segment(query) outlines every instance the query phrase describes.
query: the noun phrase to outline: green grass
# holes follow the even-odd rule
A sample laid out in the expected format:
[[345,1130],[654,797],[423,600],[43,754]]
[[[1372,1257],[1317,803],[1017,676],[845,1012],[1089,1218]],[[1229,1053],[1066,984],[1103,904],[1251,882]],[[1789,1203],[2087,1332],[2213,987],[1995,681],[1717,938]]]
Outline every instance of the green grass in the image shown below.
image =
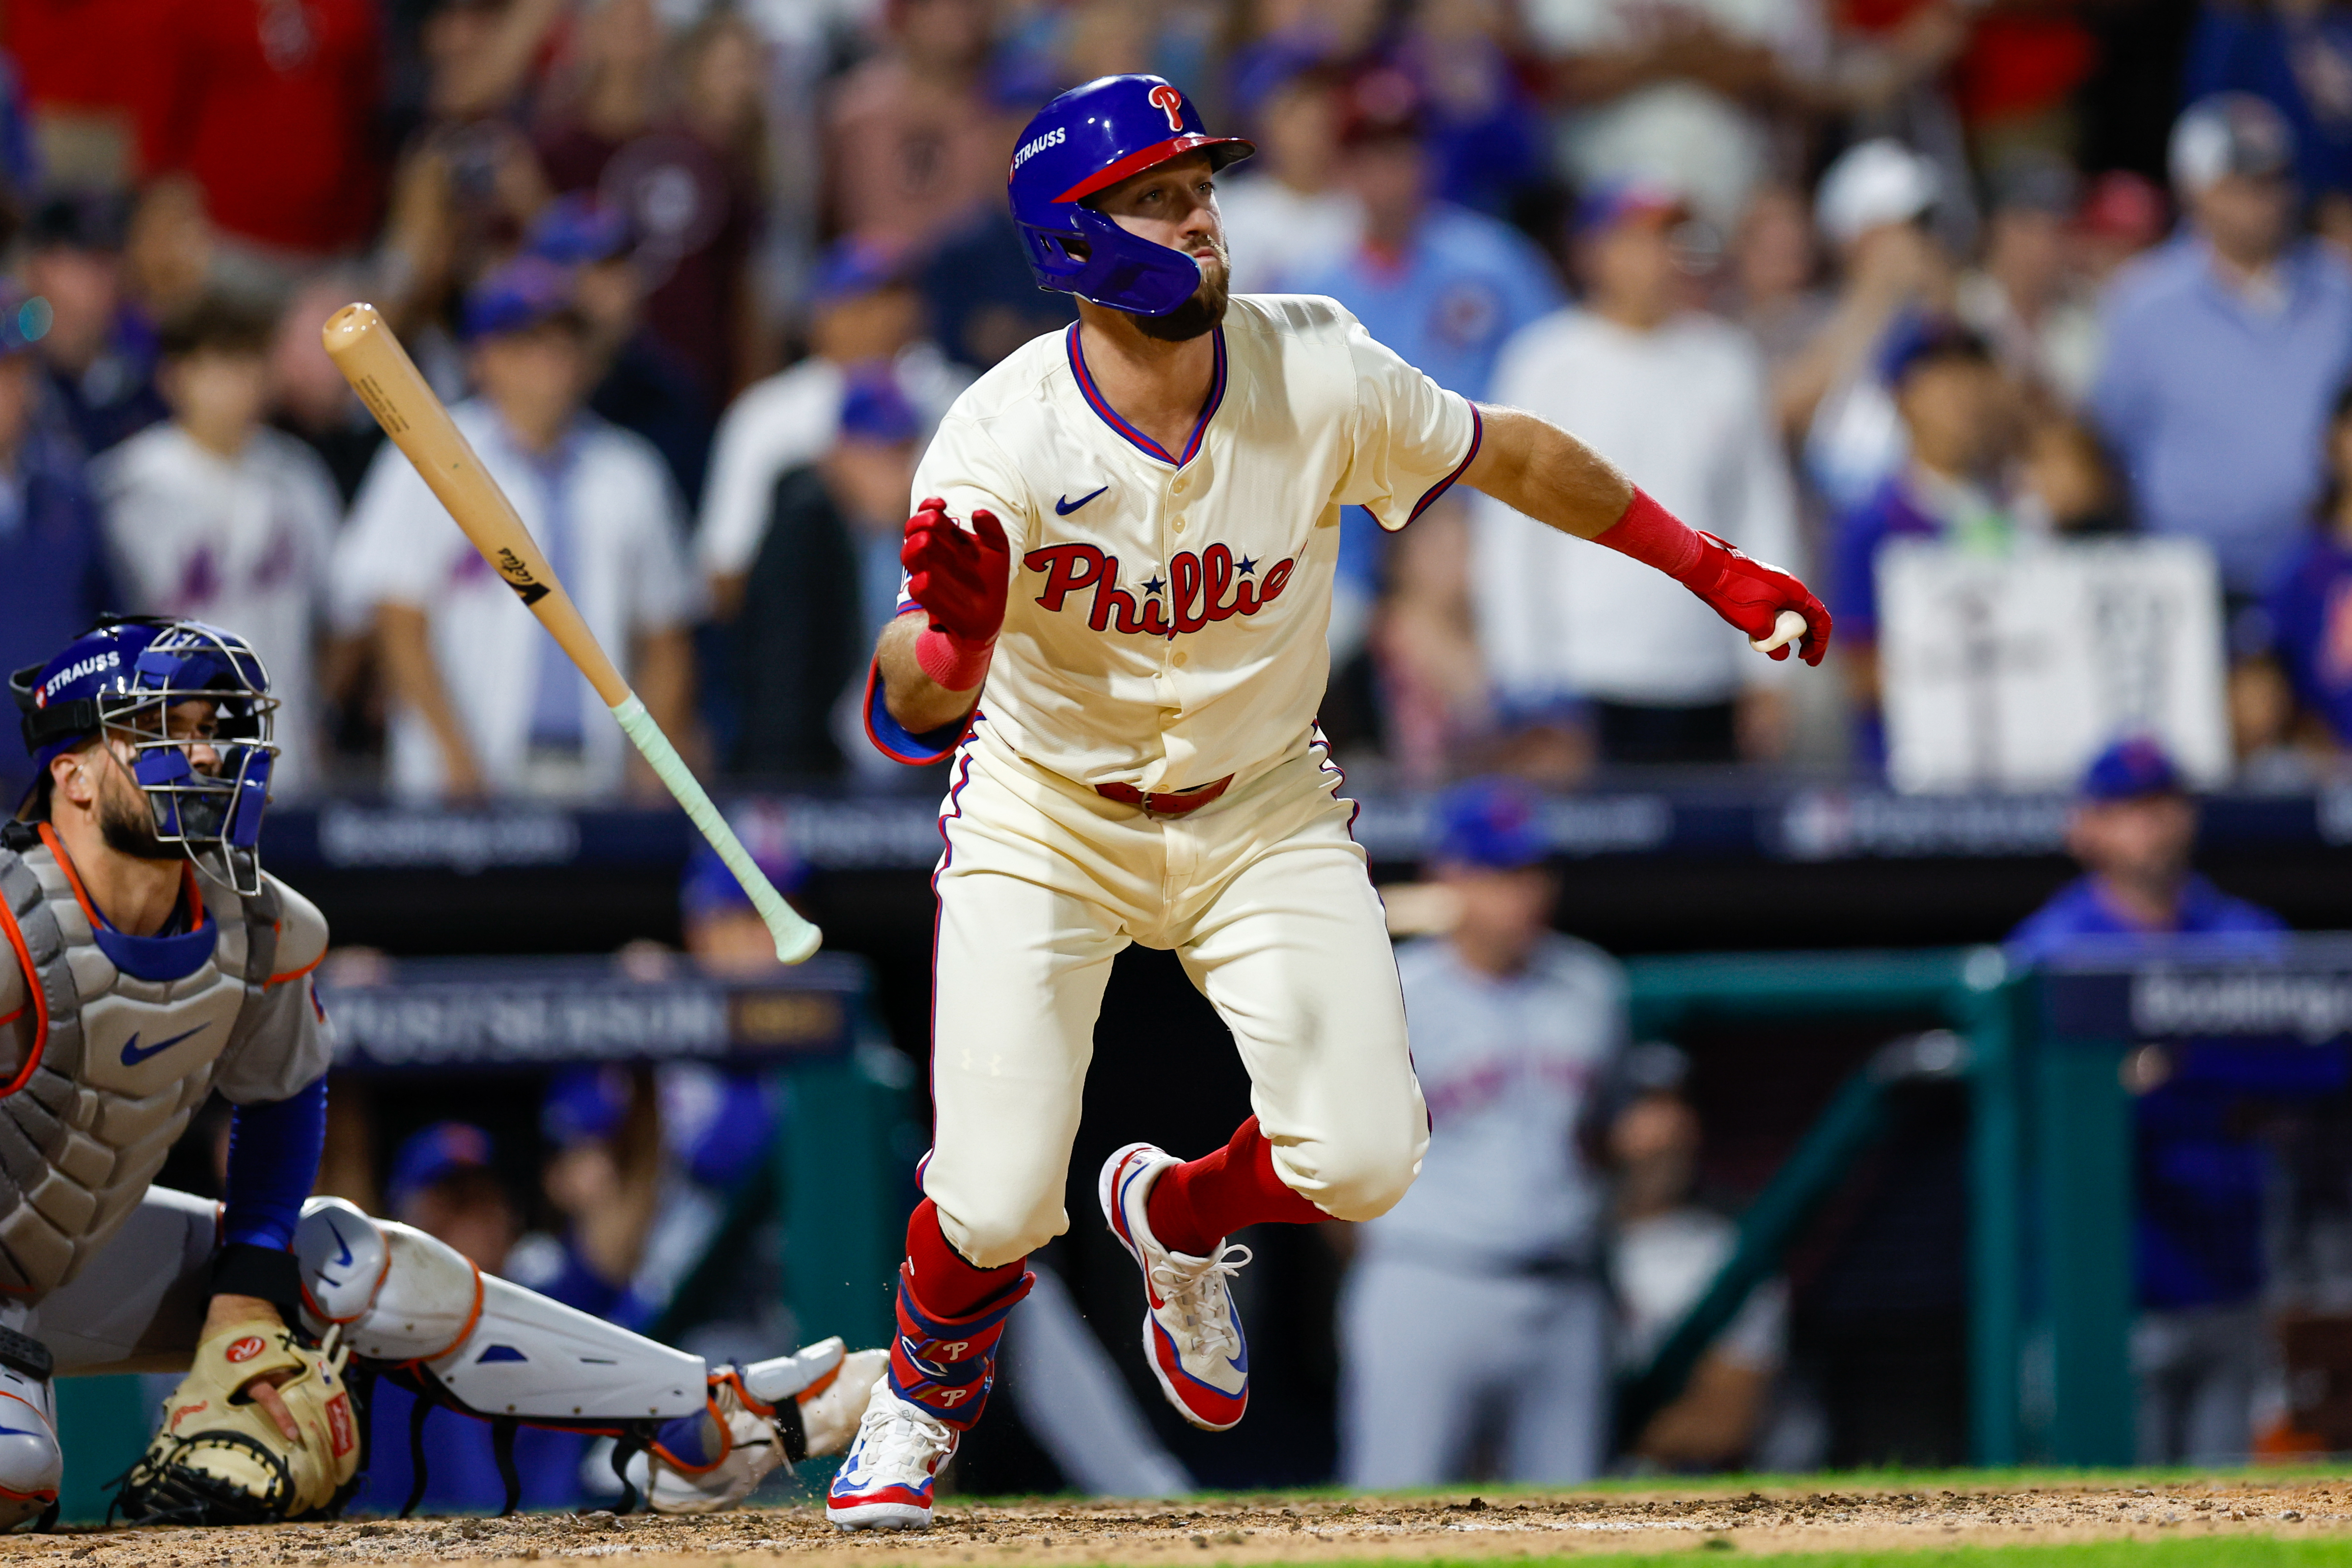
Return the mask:
[[[2242,1484],[2257,1487],[2338,1479],[2352,1483],[2352,1464],[2322,1462],[2306,1465],[2211,1468],[2067,1469],[2054,1467],[1925,1469],[1891,1468],[1786,1474],[1663,1475],[1595,1479],[1566,1485],[1517,1485],[1507,1482],[1465,1482],[1433,1488],[1382,1490],[1381,1498],[1457,1497],[1475,1492],[1487,1498],[1665,1493],[1689,1497],[1741,1496],[1750,1491],[1822,1493],[1912,1490],[2022,1490],[2036,1488],[2150,1488]],[[1192,1502],[1246,1503],[1264,1499],[1353,1500],[1366,1494],[1332,1485],[1265,1492],[1196,1493]],[[998,1502],[1035,1500],[976,1498],[967,1500]]]
[[2177,1539],[2152,1542],[2122,1541],[2069,1544],[1949,1547],[1772,1554],[1695,1547],[1666,1554],[1545,1556],[1471,1559],[1467,1558],[1386,1559],[1328,1564],[1328,1568],[1493,1568],[1505,1560],[1517,1568],[1698,1568],[1698,1562],[1730,1563],[1744,1556],[1772,1568],[2340,1568],[2352,1563],[2352,1542],[2239,1537],[2204,1540]]

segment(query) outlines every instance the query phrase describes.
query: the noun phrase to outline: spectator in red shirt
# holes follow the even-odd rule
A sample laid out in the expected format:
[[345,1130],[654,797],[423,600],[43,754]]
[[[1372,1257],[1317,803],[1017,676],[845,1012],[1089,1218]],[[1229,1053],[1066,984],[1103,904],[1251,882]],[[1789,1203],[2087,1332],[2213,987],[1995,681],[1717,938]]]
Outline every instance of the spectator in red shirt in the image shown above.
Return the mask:
[[373,133],[382,89],[383,25],[376,0],[179,0],[163,15],[171,76],[161,110],[149,121],[145,160],[151,174],[184,169],[202,186],[215,227],[282,269],[359,248],[369,238],[379,213],[383,172]]
[[648,329],[691,371],[708,411],[719,409],[760,370],[761,337],[754,329],[749,266],[761,208],[760,162],[765,141],[761,107],[760,42],[740,17],[718,13],[694,26],[677,47],[675,109],[666,99],[661,28],[651,0],[602,0],[581,26],[572,89],[538,136],[539,156],[556,192],[593,192],[602,204],[625,216],[638,241],[634,258],[645,282],[644,318]]
[[1000,201],[1015,127],[989,103],[981,80],[991,41],[991,14],[985,0],[890,0],[885,10],[888,44],[835,83],[826,122],[828,215],[835,231],[898,251],[921,251],[963,226],[976,212]]

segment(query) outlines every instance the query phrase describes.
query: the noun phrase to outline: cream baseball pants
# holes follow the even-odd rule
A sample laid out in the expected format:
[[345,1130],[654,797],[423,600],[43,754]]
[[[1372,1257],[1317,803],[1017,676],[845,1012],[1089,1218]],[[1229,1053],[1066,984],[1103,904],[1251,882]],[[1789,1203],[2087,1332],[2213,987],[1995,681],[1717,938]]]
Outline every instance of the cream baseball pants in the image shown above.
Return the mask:
[[1154,817],[1029,763],[992,741],[983,724],[958,750],[941,814],[932,1066],[934,1142],[922,1176],[948,1240],[974,1265],[991,1269],[1017,1260],[1068,1228],[1064,1198],[1097,1019],[1114,956],[1131,942],[1172,951],[1230,1029],[1252,1082],[1252,1103],[1284,1183],[1335,1218],[1361,1221],[1386,1212],[1412,1184],[1427,1145],[1429,1121],[1409,1054],[1402,995],[1380,901],[1349,829],[1354,812],[1319,737],[1306,738],[1282,761],[1187,816]]

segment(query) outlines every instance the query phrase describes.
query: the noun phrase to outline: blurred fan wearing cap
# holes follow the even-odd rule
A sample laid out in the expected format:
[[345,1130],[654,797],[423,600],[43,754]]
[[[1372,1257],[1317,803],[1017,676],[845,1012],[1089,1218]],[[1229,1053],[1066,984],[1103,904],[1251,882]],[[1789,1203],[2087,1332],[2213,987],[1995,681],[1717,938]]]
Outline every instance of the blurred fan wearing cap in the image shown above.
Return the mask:
[[[392,706],[387,739],[387,786],[404,797],[476,800],[504,792],[576,800],[614,799],[625,789],[659,791],[583,678],[498,577],[394,447],[379,450],[338,548],[338,566],[353,601],[372,605]],[[452,419],[520,514],[586,620],[656,720],[691,750],[692,658],[687,631],[703,610],[699,583],[688,572],[677,491],[653,446],[583,408],[597,371],[568,267],[527,255],[485,275],[466,296],[460,319],[478,395],[452,406]]]
[[[51,320],[48,302],[0,280],[0,582],[42,585],[42,591],[13,594],[5,615],[0,615],[0,671],[43,663],[94,623],[101,612],[121,607],[99,507],[82,461],[61,419],[35,348]],[[0,806],[22,796],[31,776],[16,747],[0,747]]]
[[925,308],[904,252],[877,241],[850,237],[838,241],[819,258],[810,283],[810,354],[798,363],[748,388],[728,407],[718,427],[694,547],[722,619],[733,617],[770,528],[779,480],[787,473],[820,459],[835,443],[852,380],[888,375],[928,432],[971,379],[970,372],[952,363],[926,332]]
[[384,1187],[390,1216],[445,1240],[487,1272],[502,1273],[509,1251],[520,1235],[520,1220],[511,1197],[497,1174],[492,1139],[478,1125],[454,1120],[435,1123],[411,1136],[396,1152]]
[[1328,69],[1289,62],[1241,107],[1259,154],[1219,183],[1218,197],[1232,262],[1231,290],[1235,293],[1282,292],[1286,279],[1354,249],[1363,230],[1360,203],[1338,179],[1339,121],[1343,108],[1340,80]]
[[927,421],[908,398],[892,364],[868,362],[845,376],[835,436],[817,460],[790,468],[773,481],[756,555],[742,583],[741,608],[729,630],[731,671],[740,716],[729,766],[739,776],[780,779],[834,779],[856,767],[869,773],[896,766],[860,742],[867,650],[894,616],[902,572],[903,517]]
[[122,255],[130,216],[130,199],[119,193],[67,191],[50,194],[35,205],[26,228],[25,291],[43,302],[36,351],[47,370],[54,394],[74,434],[87,453],[95,455],[168,415],[152,379],[157,351],[155,328],[127,295]]
[[[1626,1040],[1623,973],[1604,953],[1550,930],[1559,887],[1538,797],[1514,782],[1489,779],[1459,786],[1431,803],[1424,868],[1453,905],[1449,929],[1401,946],[1396,956],[1433,1134],[1417,1181],[1392,1210],[1358,1228],[1361,1245],[1341,1298],[1341,1479],[1350,1488],[1435,1485],[1469,1475],[1474,1437],[1492,1420],[1496,1479],[1559,1484],[1594,1475],[1606,1456],[1608,1297],[1600,1275],[1603,1180],[1580,1149],[1577,1134]],[[1498,1205],[1492,1195],[1507,1186],[1515,1198]]]
[[1285,280],[1287,289],[1333,296],[1361,319],[1372,335],[1445,387],[1473,399],[1486,397],[1501,344],[1515,331],[1558,305],[1560,295],[1548,261],[1528,238],[1502,222],[1435,199],[1423,94],[1408,75],[1392,67],[1377,67],[1356,75],[1343,92],[1339,128],[1341,181],[1362,206],[1364,228],[1360,245]]
[[1902,464],[1902,433],[1874,361],[1892,323],[1910,312],[1951,310],[1955,267],[1931,224],[1945,193],[1942,174],[1931,160],[1891,139],[1880,138],[1853,145],[1831,164],[1815,190],[1814,222],[1840,261],[1842,282],[1834,310],[1803,351],[1793,357],[1777,377],[1776,393],[1786,429],[1802,438],[1804,466],[1814,486],[1836,510],[1860,506]]
[[1998,554],[2011,549],[2017,532],[2014,514],[2002,486],[2000,466],[2012,426],[2012,395],[1983,339],[1954,317],[1920,312],[1897,318],[1880,346],[1877,371],[1897,411],[1909,457],[1861,504],[1846,512],[1836,524],[1832,607],[1841,625],[1849,629],[1849,672],[1864,759],[1875,766],[1884,742],[1877,721],[1876,601],[1875,560],[1882,545],[1897,537],[1939,540],[1979,553]]
[[[1720,246],[1712,226],[1695,219],[1680,193],[1655,181],[1622,178],[1588,190],[1574,214],[1573,256],[1584,298],[1523,330],[1502,358],[1493,396],[1572,430],[1678,515],[1762,559],[1801,572],[1792,481],[1773,429],[1762,364],[1747,335],[1696,306]],[[1484,659],[1507,713],[1546,716],[1570,697],[1588,698],[1592,734],[1603,760],[1628,764],[1719,764],[1778,755],[1786,734],[1785,667],[1750,657],[1739,638],[1674,583],[1623,556],[1594,559],[1553,531],[1485,497],[1474,499],[1471,591]]]
[[2241,602],[2267,588],[2281,556],[2301,531],[2322,486],[2326,422],[2337,391],[2352,375],[2352,272],[2329,248],[2299,234],[2293,132],[2273,106],[2246,93],[2220,93],[2191,103],[2174,124],[2169,156],[2171,181],[2189,222],[2179,242],[2158,248],[2117,274],[2104,300],[2105,351],[2088,406],[2131,485],[2134,513],[2147,531],[2203,540],[2218,558],[2225,589]]
[[525,235],[525,254],[568,269],[572,300],[587,326],[586,339],[597,378],[587,404],[593,413],[643,436],[658,450],[688,507],[699,501],[716,416],[707,393],[688,365],[646,326],[645,276],[636,257],[626,214],[586,193],[573,193],[547,204]]
[[2075,406],[2088,389],[2099,350],[2095,311],[2074,268],[2074,225],[2081,202],[2082,180],[2072,165],[2055,154],[2019,151],[1991,170],[1981,265],[1962,276],[1956,298],[1956,312],[1990,343],[2009,373],[2062,407]]

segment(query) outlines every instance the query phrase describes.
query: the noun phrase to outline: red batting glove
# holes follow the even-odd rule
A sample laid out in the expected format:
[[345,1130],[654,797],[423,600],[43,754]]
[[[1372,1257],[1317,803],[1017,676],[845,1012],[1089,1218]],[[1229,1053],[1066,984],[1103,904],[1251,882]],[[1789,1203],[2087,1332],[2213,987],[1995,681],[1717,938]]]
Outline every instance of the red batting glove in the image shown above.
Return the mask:
[[[1830,642],[1832,618],[1816,596],[1790,573],[1753,559],[1712,534],[1688,528],[1637,487],[1624,516],[1593,540],[1653,566],[1681,581],[1728,622],[1756,642],[1771,636],[1780,612],[1792,609],[1804,618],[1807,629],[1798,647],[1806,664],[1819,666]],[[1784,643],[1769,653],[1776,662],[1789,658],[1791,647]]]
[[1005,612],[1011,573],[1010,545],[997,517],[985,508],[973,513],[971,530],[961,528],[947,514],[942,498],[925,498],[908,523],[900,557],[909,574],[908,593],[929,616],[929,628],[917,639],[916,658],[926,674],[950,692],[976,688],[985,674]]

